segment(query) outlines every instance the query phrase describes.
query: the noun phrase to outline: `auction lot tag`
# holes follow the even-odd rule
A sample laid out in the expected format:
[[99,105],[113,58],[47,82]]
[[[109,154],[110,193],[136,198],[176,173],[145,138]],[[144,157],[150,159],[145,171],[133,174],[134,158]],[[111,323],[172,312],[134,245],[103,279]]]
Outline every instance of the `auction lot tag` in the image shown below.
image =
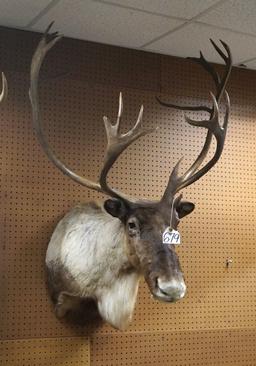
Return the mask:
[[181,237],[179,232],[169,227],[164,231],[162,238],[163,244],[167,244],[180,245],[181,243]]

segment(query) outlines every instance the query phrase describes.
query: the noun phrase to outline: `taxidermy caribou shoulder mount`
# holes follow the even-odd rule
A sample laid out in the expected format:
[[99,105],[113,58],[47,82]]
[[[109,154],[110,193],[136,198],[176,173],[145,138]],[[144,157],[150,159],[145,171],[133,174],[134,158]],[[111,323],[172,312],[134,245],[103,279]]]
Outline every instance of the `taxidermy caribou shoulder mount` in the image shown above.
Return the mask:
[[[174,245],[164,245],[162,237],[167,227],[177,229],[180,219],[192,212],[195,204],[181,200],[181,196],[175,196],[180,190],[195,182],[210,170],[220,158],[223,149],[228,123],[230,104],[228,94],[225,88],[232,67],[231,54],[227,45],[221,41],[225,53],[212,41],[213,46],[226,64],[224,74],[221,78],[214,68],[205,59],[202,54],[196,61],[209,73],[216,87],[215,95],[211,93],[212,108],[205,106],[179,106],[159,101],[162,105],[183,110],[205,111],[210,114],[207,120],[196,121],[185,117],[187,124],[208,129],[204,145],[196,160],[182,176],[178,174],[180,160],[170,174],[167,186],[160,201],[136,200],[110,187],[107,180],[107,175],[120,154],[134,141],[153,131],[142,127],[143,106],[141,106],[135,126],[125,134],[121,134],[119,130],[123,109],[122,94],[119,98],[119,107],[116,123],[112,124],[107,117],[103,117],[107,136],[107,146],[103,165],[98,182],[91,181],[75,173],[56,156],[43,134],[39,108],[38,83],[40,68],[47,53],[61,37],[57,33],[49,34],[49,27],[42,38],[33,56],[31,67],[30,97],[32,106],[34,128],[39,141],[49,159],[65,174],[81,185],[112,197],[101,204],[96,202],[81,204],[70,211],[60,221],[54,231],[47,249],[46,262],[49,286],[55,306],[56,316],[60,318],[75,310],[79,303],[85,299],[93,299],[102,318],[116,328],[124,330],[131,320],[136,300],[140,277],[143,276],[154,298],[166,302],[173,302],[183,298],[186,292],[186,286],[177,254]],[[216,140],[216,150],[211,160],[201,167],[211,144],[213,135]],[[226,108],[223,125],[219,122],[219,101],[224,97]]]

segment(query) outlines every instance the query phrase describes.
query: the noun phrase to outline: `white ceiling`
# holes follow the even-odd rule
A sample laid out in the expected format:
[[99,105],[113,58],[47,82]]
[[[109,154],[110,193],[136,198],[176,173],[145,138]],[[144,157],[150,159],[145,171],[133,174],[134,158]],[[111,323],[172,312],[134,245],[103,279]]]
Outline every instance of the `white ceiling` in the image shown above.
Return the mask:
[[0,0],[0,25],[22,29],[42,32],[53,19],[55,23],[55,28],[68,37],[99,42],[182,57],[197,56],[200,48],[209,60],[215,62],[221,62],[209,41],[209,37],[216,41],[221,39],[228,43],[232,51],[235,65],[244,64],[249,68],[256,69],[256,0]]

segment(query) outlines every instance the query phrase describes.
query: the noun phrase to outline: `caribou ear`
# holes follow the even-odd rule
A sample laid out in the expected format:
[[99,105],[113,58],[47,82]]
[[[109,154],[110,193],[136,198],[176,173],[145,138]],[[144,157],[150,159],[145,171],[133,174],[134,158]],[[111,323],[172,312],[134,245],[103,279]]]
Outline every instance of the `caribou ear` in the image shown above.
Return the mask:
[[180,201],[177,206],[176,209],[177,212],[180,219],[189,214],[194,210],[195,206],[193,203],[186,201]]
[[127,213],[127,209],[123,201],[118,199],[109,199],[104,202],[104,208],[108,213],[114,217],[118,217],[121,220],[125,217]]

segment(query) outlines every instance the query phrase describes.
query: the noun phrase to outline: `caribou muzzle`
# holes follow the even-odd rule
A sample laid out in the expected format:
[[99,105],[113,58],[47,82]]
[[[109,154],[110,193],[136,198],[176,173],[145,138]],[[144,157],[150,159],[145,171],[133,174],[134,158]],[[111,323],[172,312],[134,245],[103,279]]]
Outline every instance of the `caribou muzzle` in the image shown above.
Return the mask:
[[[181,268],[177,254],[173,251],[169,251],[169,249],[161,252],[162,255],[158,258],[158,269],[155,262],[152,269],[151,265],[145,275],[145,279],[152,294],[155,299],[165,302],[175,302],[181,299],[185,296],[186,292],[186,286]],[[163,255],[165,251],[165,256]]]
[[175,279],[175,278],[168,281],[158,278],[156,282],[156,286],[155,290],[153,294],[158,300],[161,300],[165,302],[173,302],[177,301],[181,299],[185,296],[186,291],[186,287],[185,283],[183,279]]

